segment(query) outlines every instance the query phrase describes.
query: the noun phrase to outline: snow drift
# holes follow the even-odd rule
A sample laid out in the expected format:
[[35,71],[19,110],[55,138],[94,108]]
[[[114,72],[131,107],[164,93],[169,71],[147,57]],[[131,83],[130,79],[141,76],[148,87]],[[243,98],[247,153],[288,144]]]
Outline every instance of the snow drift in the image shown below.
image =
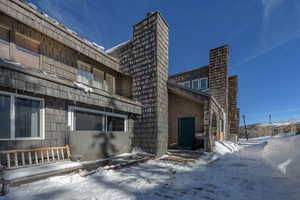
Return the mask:
[[296,135],[298,136],[282,137],[273,138],[269,140],[268,140],[262,152],[262,155],[265,160],[275,168],[281,172],[289,178],[294,179],[300,179],[300,153],[299,149],[300,143],[300,135]]

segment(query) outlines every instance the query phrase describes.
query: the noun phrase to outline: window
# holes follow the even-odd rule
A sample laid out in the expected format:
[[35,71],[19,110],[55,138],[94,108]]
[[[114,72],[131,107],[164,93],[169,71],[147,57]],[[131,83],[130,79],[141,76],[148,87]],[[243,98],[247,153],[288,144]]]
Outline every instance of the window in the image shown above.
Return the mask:
[[192,83],[192,88],[195,89],[199,89],[200,85],[200,81],[198,78],[197,80],[193,80]]
[[207,89],[208,87],[208,79],[207,78],[203,78],[201,79],[200,80],[200,89]]
[[93,86],[97,88],[102,89],[103,87],[104,76],[104,72],[98,69],[94,68],[93,71],[94,79]]
[[124,115],[107,112],[100,111],[96,110],[83,108],[81,107],[69,106],[68,119],[68,125],[72,131],[111,131],[126,132],[127,130],[127,116]]
[[75,126],[76,130],[81,131],[85,131],[83,130],[90,131],[103,131],[104,129],[104,125],[105,119],[103,114],[92,113],[90,112],[80,111],[76,110],[75,113]]
[[115,77],[107,73],[106,72],[106,77],[107,91],[113,94],[115,93]]
[[195,89],[207,89],[208,87],[208,79],[206,78],[200,78],[202,79],[197,79],[192,81],[192,88]]
[[32,67],[39,68],[40,61],[39,57],[39,53],[40,43],[19,33],[16,33],[16,45],[15,58],[16,62],[18,62],[27,66]]
[[0,118],[1,122],[0,127],[2,131],[0,133],[0,139],[8,140],[29,139],[42,139],[44,135],[44,108],[43,110],[44,105],[44,101],[40,99],[18,95],[12,94],[4,94],[0,93]]
[[40,112],[41,102],[36,100],[29,99],[16,97],[15,100],[15,137],[24,137],[22,138],[29,137],[40,137]]
[[9,96],[0,94],[0,122],[1,120],[0,127],[1,131],[0,132],[0,139],[9,139],[11,134],[11,125],[10,121],[11,117],[11,97]]
[[112,116],[107,116],[107,131],[117,131],[124,132],[125,130],[125,118]]
[[0,26],[0,58],[4,58],[9,59],[9,29],[7,29],[3,27]]
[[78,65],[77,78],[76,78],[78,82],[83,83],[87,85],[89,85],[92,80],[93,80],[93,74],[91,72],[91,66],[81,61],[78,61],[77,63]]
[[190,87],[190,81],[187,81],[183,82],[179,82],[179,84],[185,87]]

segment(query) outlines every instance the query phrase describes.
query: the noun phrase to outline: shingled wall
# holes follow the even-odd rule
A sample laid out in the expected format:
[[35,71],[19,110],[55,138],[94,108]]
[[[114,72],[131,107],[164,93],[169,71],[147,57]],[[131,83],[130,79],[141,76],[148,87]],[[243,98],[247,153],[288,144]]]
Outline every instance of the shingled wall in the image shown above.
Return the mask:
[[229,77],[229,84],[228,103],[228,118],[229,128],[230,134],[239,134],[239,110],[237,107],[237,103],[238,85],[238,77],[236,76],[233,76]]
[[110,52],[110,54],[120,58],[120,67],[121,71],[132,76],[133,78],[133,98],[143,104],[142,115],[135,124],[133,143],[133,146],[138,147],[148,152],[154,153],[158,155],[165,153],[167,149],[168,139],[168,93],[167,89],[168,71],[168,26],[164,20],[158,12],[154,12],[147,14],[146,18],[133,26],[133,39],[129,41]]
[[[229,92],[228,83],[228,63],[229,47],[226,45],[213,49],[211,49],[209,55],[209,88],[210,92],[216,100],[218,103],[223,109],[227,116],[226,117],[228,120],[228,90]],[[228,128],[228,124],[227,122],[226,127],[227,132],[229,131]]]

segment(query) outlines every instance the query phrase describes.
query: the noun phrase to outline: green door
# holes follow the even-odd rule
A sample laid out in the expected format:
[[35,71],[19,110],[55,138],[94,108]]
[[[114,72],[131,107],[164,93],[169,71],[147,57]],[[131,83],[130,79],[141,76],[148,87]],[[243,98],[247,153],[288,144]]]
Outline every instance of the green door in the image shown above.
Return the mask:
[[178,121],[178,142],[179,146],[188,148],[192,148],[194,136],[195,128],[195,118],[179,118]]

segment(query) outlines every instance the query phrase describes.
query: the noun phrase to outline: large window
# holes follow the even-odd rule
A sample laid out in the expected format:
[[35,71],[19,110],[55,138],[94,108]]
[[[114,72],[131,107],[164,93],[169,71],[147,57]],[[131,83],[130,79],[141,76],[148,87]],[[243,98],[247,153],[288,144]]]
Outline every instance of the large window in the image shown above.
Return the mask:
[[43,100],[30,97],[17,95],[13,94],[6,94],[0,93],[0,122],[1,120],[0,127],[1,128],[0,135],[0,139],[8,140],[29,139],[42,139],[44,136],[44,104]]
[[40,62],[40,54],[39,56],[40,50],[40,43],[19,33],[16,33],[16,45],[15,58],[16,62],[18,62],[30,67],[32,67],[39,68]]
[[9,59],[9,29],[5,28],[0,26],[0,58],[4,58]]
[[104,130],[104,127],[105,119],[103,114],[89,112],[77,110],[75,112],[75,126],[76,130],[81,131],[91,131],[95,130],[102,131]]
[[40,115],[41,101],[23,98],[16,97],[15,100],[15,137],[22,137],[26,138],[31,137],[40,137]]
[[112,132],[126,132],[127,130],[127,116],[108,112],[99,111],[91,109],[82,108],[82,107],[69,106],[68,120],[68,124],[69,126],[72,131],[100,131],[107,132],[105,131]]

